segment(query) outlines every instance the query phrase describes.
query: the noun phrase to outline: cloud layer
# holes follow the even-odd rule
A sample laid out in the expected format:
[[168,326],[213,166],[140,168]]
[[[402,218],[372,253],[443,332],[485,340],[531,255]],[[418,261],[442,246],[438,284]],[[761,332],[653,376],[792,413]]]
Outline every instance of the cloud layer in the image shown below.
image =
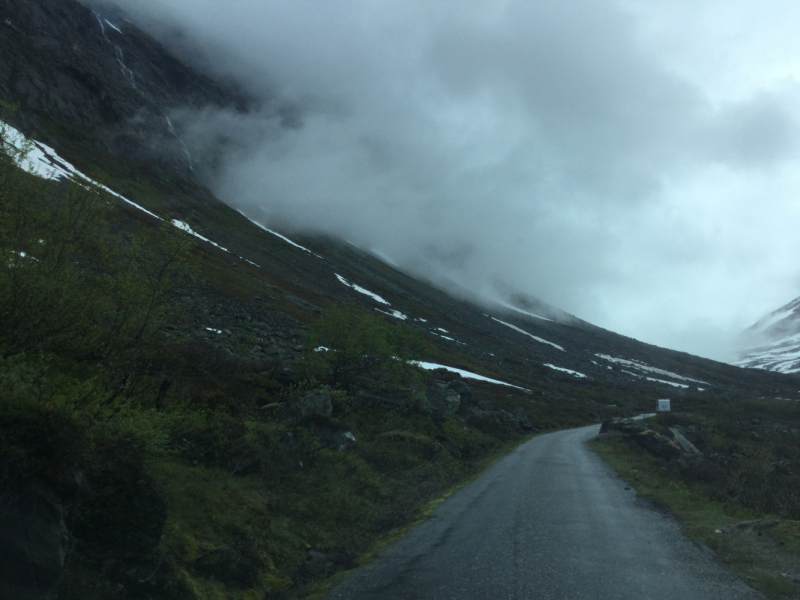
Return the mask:
[[[222,133],[230,141],[213,185],[225,201],[287,227],[331,231],[429,277],[448,277],[476,291],[491,294],[499,282],[542,299],[597,324],[652,343],[725,359],[736,333],[770,310],[800,294],[798,177],[797,112],[799,90],[790,57],[792,5],[784,3],[660,3],[525,1],[346,0],[324,3],[307,0],[118,0],[118,4],[168,43],[182,29],[183,49],[204,49],[192,58],[217,75],[233,78],[263,102],[264,110],[248,114],[176,111],[195,147],[212,144]],[[275,105],[296,107],[290,123],[276,116]]]

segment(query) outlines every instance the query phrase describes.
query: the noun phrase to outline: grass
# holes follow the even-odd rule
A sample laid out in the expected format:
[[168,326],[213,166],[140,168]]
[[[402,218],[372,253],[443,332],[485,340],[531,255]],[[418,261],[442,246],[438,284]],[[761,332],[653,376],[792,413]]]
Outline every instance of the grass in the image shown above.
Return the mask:
[[[409,521],[374,540],[367,549],[359,555],[356,562],[358,567],[363,567],[389,546],[398,541],[407,534],[410,529],[426,521],[432,514],[437,507],[443,503],[459,490],[470,483],[484,471],[519,446],[541,434],[537,433],[527,435],[521,439],[505,443],[498,447],[483,459],[474,464],[470,472],[448,488],[431,499],[417,507]],[[321,600],[333,586],[337,582],[350,571],[342,571],[321,582],[316,582],[300,592],[298,597],[302,600]]]
[[[732,502],[714,500],[702,491],[674,478],[670,471],[654,457],[615,441],[594,439],[591,444],[601,457],[616,470],[620,477],[634,488],[639,496],[647,499],[676,517],[681,524],[685,535],[696,542],[704,545],[714,551],[720,564],[745,580],[747,584],[763,593],[771,600],[787,600],[800,598],[800,523],[762,514]],[[740,530],[735,526],[746,521],[778,519],[779,525],[759,531],[746,527]]]
[[[184,597],[229,599],[262,598],[264,592],[309,600],[321,598],[342,574],[341,569],[362,566],[413,526],[427,519],[440,503],[534,434],[486,447],[483,458],[465,463],[442,450],[434,460],[431,456],[432,439],[422,433],[428,426],[414,416],[382,419],[407,428],[380,433],[371,420],[359,435],[360,448],[352,453],[324,450],[287,470],[287,465],[266,467],[251,475],[232,474],[226,469],[182,462],[169,457],[154,461],[148,469],[161,489],[168,506],[168,516],[159,550],[171,579],[179,579],[186,592]],[[303,572],[303,563],[311,548],[336,557],[339,573],[321,582]],[[368,436],[364,430],[371,428],[376,432]]]

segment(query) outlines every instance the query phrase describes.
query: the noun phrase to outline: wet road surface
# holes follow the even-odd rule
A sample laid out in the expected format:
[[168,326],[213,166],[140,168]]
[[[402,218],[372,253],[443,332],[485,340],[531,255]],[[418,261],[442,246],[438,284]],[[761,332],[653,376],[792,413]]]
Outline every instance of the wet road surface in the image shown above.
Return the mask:
[[324,598],[355,600],[747,600],[763,598],[714,563],[710,554],[683,537],[678,523],[643,502],[585,443],[598,433],[599,425],[548,434],[532,439],[501,460],[438,507],[429,520],[411,529],[406,536],[385,550],[367,566],[348,573]]

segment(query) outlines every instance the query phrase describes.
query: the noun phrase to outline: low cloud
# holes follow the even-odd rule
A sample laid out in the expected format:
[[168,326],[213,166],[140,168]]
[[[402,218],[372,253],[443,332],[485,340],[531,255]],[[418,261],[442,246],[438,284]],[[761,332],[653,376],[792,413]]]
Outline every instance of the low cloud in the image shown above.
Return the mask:
[[[800,292],[793,258],[798,252],[797,168],[797,82],[783,76],[781,85],[748,84],[732,90],[715,81],[705,85],[684,53],[668,49],[681,9],[662,14],[651,5],[637,12],[623,4],[508,1],[349,1],[329,3],[293,0],[218,2],[214,0],[118,0],[117,4],[167,44],[178,39],[180,54],[213,74],[234,80],[260,102],[251,113],[174,110],[191,148],[203,159],[215,190],[224,201],[283,227],[333,232],[431,278],[448,278],[479,293],[496,294],[497,283],[538,297],[594,323],[648,341],[723,359],[736,331]],[[715,62],[697,46],[697,63]]]

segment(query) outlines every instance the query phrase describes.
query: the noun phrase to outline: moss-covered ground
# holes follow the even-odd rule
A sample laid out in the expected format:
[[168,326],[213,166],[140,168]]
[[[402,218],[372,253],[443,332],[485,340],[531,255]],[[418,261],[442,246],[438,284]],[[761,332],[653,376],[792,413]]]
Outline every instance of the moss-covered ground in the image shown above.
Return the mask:
[[746,507],[734,497],[713,497],[706,486],[679,476],[675,467],[646,453],[641,448],[610,439],[596,440],[591,441],[592,446],[638,494],[678,519],[686,536],[714,551],[720,563],[744,579],[747,584],[763,593],[772,600],[800,599],[800,522]]

